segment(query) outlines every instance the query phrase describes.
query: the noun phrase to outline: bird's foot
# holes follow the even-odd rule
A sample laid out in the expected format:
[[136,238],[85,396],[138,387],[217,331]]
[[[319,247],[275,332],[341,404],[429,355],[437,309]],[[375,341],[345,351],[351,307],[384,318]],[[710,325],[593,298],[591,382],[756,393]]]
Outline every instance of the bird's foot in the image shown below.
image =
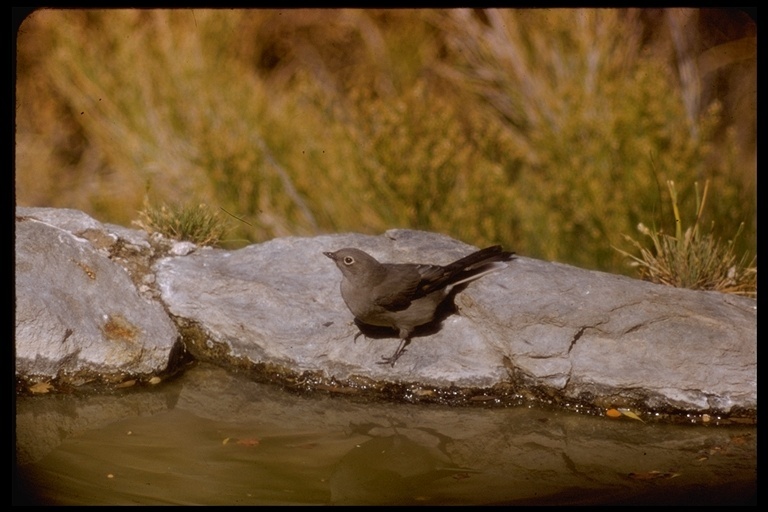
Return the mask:
[[381,356],[382,361],[378,361],[377,364],[388,364],[392,367],[394,367],[395,363],[402,354],[406,351],[405,348],[409,341],[409,339],[403,339],[397,349],[392,356],[387,357],[385,356]]
[[381,356],[382,361],[377,361],[377,364],[394,366],[399,357],[406,351],[402,350],[397,352],[391,356],[387,357],[388,356]]

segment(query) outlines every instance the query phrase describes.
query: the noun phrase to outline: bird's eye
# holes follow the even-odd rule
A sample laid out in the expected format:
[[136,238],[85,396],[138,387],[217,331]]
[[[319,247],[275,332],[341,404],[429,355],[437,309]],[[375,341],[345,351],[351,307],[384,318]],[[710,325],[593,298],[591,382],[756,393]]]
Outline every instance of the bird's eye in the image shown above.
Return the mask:
[[355,260],[350,256],[346,256],[348,257],[344,257],[343,261],[345,265],[351,265],[353,264]]

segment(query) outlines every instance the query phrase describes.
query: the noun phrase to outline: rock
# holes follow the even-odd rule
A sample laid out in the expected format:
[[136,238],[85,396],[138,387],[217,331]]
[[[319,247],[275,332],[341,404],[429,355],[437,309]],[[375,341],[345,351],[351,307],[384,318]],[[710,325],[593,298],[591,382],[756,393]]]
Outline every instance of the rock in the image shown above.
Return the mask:
[[133,250],[137,253],[149,251],[149,245],[133,232],[134,239],[124,238],[82,213],[70,210],[19,208],[17,212],[16,233],[16,340],[16,377],[35,380],[59,378],[59,383],[77,385],[90,381],[120,381],[131,375],[152,375],[166,370],[178,337],[177,330],[160,303],[139,294],[126,269],[111,260],[109,255]]
[[494,326],[494,342],[500,356],[509,361],[508,368],[514,381],[561,391],[564,397],[594,401],[602,407],[641,404],[646,408],[659,409],[730,411],[734,408],[756,408],[756,300],[714,292],[695,291],[654,284],[616,275],[579,269],[563,265],[521,258],[509,271],[499,275],[495,285],[511,291],[505,304],[499,296],[477,298],[488,308],[477,315],[467,312],[476,323],[489,322]]
[[172,314],[195,323],[205,333],[197,351],[201,357],[220,360],[222,354],[240,362],[275,364],[298,373],[311,372],[343,383],[361,376],[376,382],[405,382],[440,388],[488,388],[506,382],[522,393],[602,407],[639,407],[658,410],[730,412],[736,409],[756,409],[756,300],[717,293],[678,289],[619,276],[520,257],[509,263],[508,268],[475,281],[455,297],[458,313],[445,317],[441,326],[416,334],[396,367],[374,364],[394,349],[398,339],[391,333],[353,340],[358,330],[339,293],[340,273],[321,252],[352,246],[366,250],[381,261],[447,263],[475,249],[442,235],[395,229],[379,237],[352,234],[280,239],[234,251],[204,250],[183,258],[164,258],[154,266],[163,299]]
[[359,376],[384,381],[409,379],[433,386],[488,387],[504,379],[508,374],[500,358],[489,364],[494,358],[494,349],[466,317],[459,315],[448,316],[441,328],[428,338],[415,337],[402,361],[394,367],[376,364],[384,354],[388,355],[397,347],[398,339],[388,331],[379,334],[378,339],[353,338],[358,330],[340,296],[339,287],[341,275],[333,264],[322,252],[348,246],[361,247],[383,260],[396,261],[423,260],[438,263],[447,263],[471,251],[472,247],[443,236],[404,231],[398,239],[359,235],[335,235],[310,238],[282,238],[230,252],[211,249],[199,251],[189,257],[160,259],[155,266],[158,283],[164,301],[173,315],[192,321],[204,330],[206,341],[200,348],[203,354],[220,354],[222,342],[229,356],[250,362],[276,364],[299,373],[309,371],[344,380]]
[[[702,413],[753,417],[756,409],[756,300],[730,295],[673,288],[625,277],[517,256],[506,268],[473,282],[454,296],[437,322],[416,331],[406,351],[394,367],[376,364],[382,356],[391,354],[399,339],[388,329],[368,329],[355,341],[358,328],[339,294],[340,272],[322,252],[357,246],[382,261],[446,264],[477,249],[442,235],[397,229],[378,236],[343,234],[301,238],[282,238],[232,251],[161,242],[138,231],[100,224],[89,217],[60,210],[20,209],[18,214],[47,221],[17,221],[17,294],[26,298],[19,302],[17,329],[17,374],[41,367],[59,371],[67,357],[83,360],[84,354],[61,350],[77,332],[87,334],[95,346],[105,347],[103,315],[118,310],[129,325],[164,324],[147,311],[165,314],[151,299],[158,297],[183,333],[186,348],[196,357],[230,368],[244,368],[290,387],[391,396],[414,401],[456,396],[458,403],[533,398],[587,411],[623,408],[670,413]],[[130,343],[118,356],[96,349],[88,356],[93,366],[131,358]],[[133,280],[111,277],[98,294],[90,290],[102,281],[91,278],[86,268],[97,276],[127,275],[114,261],[130,271]],[[61,307],[51,297],[65,296],[73,306]],[[24,263],[47,271],[39,280]],[[20,353],[18,345],[23,333],[28,347]],[[70,317],[80,328],[69,327]]]

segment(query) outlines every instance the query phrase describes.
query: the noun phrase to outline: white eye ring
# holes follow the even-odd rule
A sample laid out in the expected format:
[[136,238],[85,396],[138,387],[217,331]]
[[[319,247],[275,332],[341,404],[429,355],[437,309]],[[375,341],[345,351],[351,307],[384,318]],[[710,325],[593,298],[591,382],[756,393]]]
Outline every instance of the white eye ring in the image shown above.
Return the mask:
[[355,261],[354,258],[350,256],[346,256],[343,260],[344,264],[350,266],[348,265],[352,265]]

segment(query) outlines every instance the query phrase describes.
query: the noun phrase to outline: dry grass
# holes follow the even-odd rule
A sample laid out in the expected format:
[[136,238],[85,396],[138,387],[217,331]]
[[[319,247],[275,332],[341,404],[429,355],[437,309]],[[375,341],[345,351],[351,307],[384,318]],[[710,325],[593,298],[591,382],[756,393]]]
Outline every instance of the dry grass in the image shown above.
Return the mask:
[[731,240],[724,242],[714,236],[711,232],[704,234],[699,224],[706,202],[709,184],[705,184],[704,191],[700,194],[697,186],[696,195],[699,206],[695,221],[683,233],[682,222],[677,202],[677,193],[674,182],[669,181],[668,185],[675,219],[676,231],[674,236],[668,235],[639,223],[638,229],[642,234],[650,238],[653,247],[649,248],[629,236],[624,237],[640,252],[639,256],[619,249],[619,252],[630,258],[639,271],[640,277],[649,281],[672,286],[701,290],[711,290],[748,296],[757,298],[757,276],[756,259],[747,253],[738,258],[734,248],[734,242],[743,232],[743,223],[739,228]]
[[[668,194],[657,185],[669,179],[685,185],[708,179],[718,191],[718,201],[707,208],[719,237],[744,221],[744,234],[736,243],[740,251],[755,248],[754,161],[744,159],[724,103],[717,98],[700,105],[691,100],[690,65],[683,81],[676,64],[689,54],[675,50],[670,26],[687,37],[685,17],[650,33],[646,10],[528,10],[176,10],[38,11],[23,25],[19,38],[16,152],[18,204],[79,208],[105,221],[129,224],[142,209],[148,183],[156,204],[208,204],[246,220],[236,224],[231,236],[257,242],[278,236],[347,231],[378,233],[397,226],[439,231],[477,245],[500,243],[522,254],[616,272],[627,272],[624,258],[610,247],[648,215],[660,215]],[[677,202],[684,215],[695,211],[695,197],[683,195]]]
[[182,204],[163,205],[159,207],[151,205],[147,202],[143,210],[138,213],[140,218],[133,223],[149,233],[159,233],[169,238],[182,241],[189,241],[201,246],[217,246],[225,232],[226,226],[216,210],[212,210],[205,204],[192,205]]

